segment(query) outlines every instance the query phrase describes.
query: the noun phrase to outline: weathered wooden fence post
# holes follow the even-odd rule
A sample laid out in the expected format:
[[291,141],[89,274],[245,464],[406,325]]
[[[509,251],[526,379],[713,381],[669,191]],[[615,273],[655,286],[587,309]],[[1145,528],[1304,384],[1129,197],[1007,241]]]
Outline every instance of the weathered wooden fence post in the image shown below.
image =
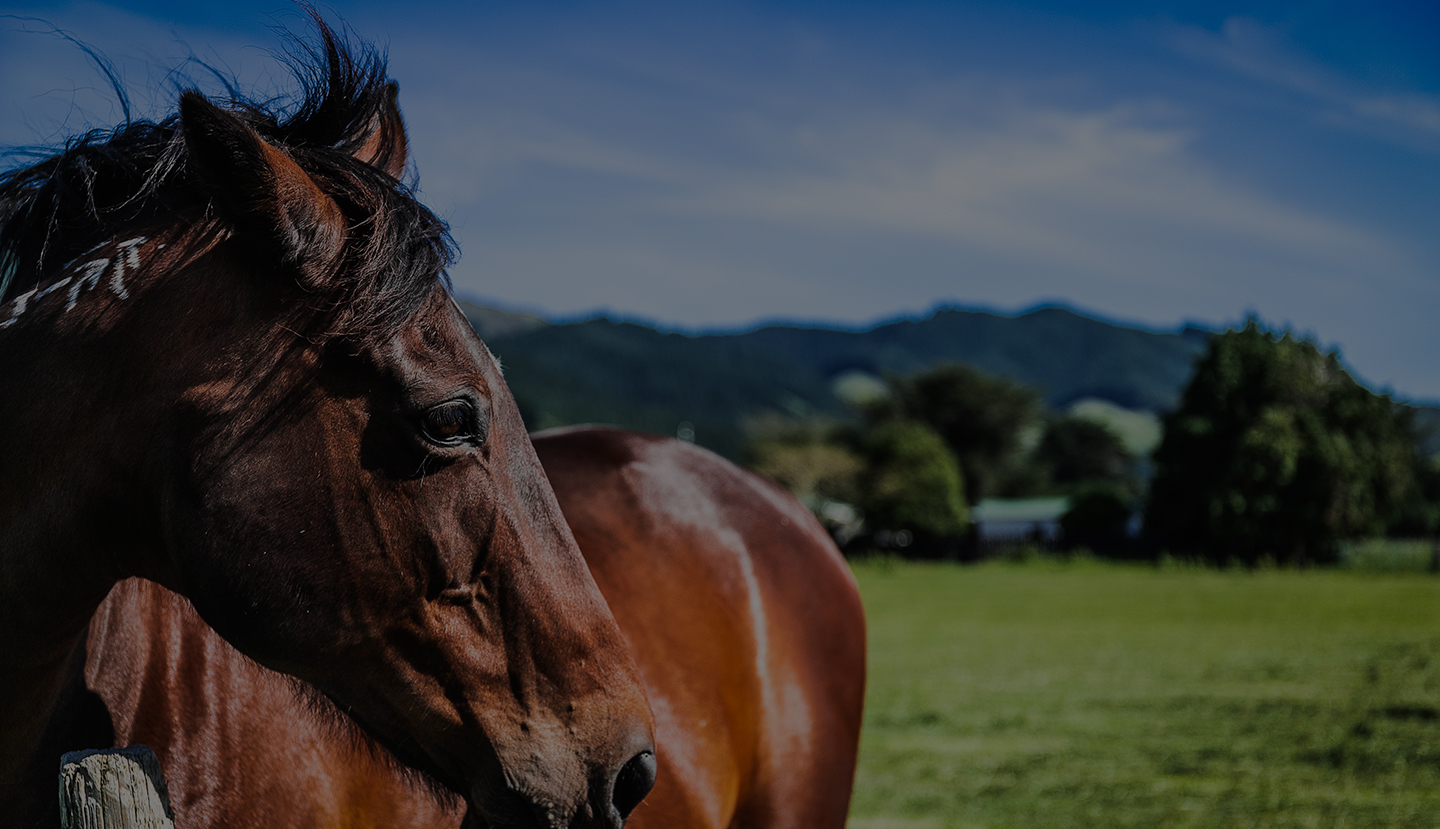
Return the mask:
[[72,752],[61,757],[60,794],[61,826],[65,829],[174,829],[173,812],[169,802],[168,791],[158,759],[148,746],[139,745],[126,748]]

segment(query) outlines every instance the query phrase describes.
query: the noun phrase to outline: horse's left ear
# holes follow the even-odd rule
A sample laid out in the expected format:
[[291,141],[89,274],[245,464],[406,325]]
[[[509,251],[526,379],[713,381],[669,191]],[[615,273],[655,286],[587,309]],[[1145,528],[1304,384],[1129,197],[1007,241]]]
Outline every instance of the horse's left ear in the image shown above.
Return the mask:
[[335,273],[342,258],[347,226],[341,209],[292,158],[263,139],[238,116],[217,106],[192,89],[180,95],[180,117],[191,170],[223,214],[252,240],[271,247],[281,260],[297,268],[301,284],[311,289],[320,289]]
[[360,145],[354,153],[354,157],[381,169],[397,180],[404,175],[408,157],[408,143],[402,117],[398,105],[398,84],[391,80],[384,86],[381,106],[369,125],[367,133],[360,137]]

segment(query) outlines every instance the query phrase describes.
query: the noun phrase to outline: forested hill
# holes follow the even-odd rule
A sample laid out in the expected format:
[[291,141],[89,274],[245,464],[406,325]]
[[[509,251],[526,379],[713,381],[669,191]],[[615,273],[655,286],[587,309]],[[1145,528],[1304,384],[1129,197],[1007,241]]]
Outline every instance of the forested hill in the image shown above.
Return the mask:
[[733,334],[684,335],[604,318],[558,324],[462,302],[462,307],[505,367],[505,376],[532,429],[582,422],[605,422],[671,434],[683,420],[693,423],[697,442],[734,458],[742,450],[745,421],[763,413],[845,415],[848,409],[836,393],[837,378],[911,373],[945,361],[960,361],[1033,386],[1057,409],[1081,398],[1101,398],[1126,408],[1162,411],[1174,404],[1209,333],[1191,327],[1177,333],[1148,332],[1093,319],[1064,309],[1046,308],[1013,317],[972,310],[940,309],[923,319],[894,321],[861,331],[779,325]]

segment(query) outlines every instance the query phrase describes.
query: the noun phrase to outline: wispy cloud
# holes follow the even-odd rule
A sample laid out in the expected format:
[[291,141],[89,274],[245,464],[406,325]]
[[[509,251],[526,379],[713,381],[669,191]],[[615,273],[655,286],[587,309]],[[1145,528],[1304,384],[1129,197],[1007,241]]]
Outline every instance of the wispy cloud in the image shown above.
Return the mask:
[[1327,119],[1356,128],[1362,128],[1440,153],[1440,96],[1405,90],[1378,89],[1342,74],[1303,54],[1288,42],[1281,31],[1241,16],[1228,19],[1217,34],[1194,26],[1181,30],[1175,38],[1176,46],[1189,55],[1224,66],[1256,80],[1303,95],[1324,108]]
[[[1389,256],[1389,243],[1375,233],[1270,199],[1205,167],[1190,153],[1188,132],[1174,127],[1149,125],[1130,107],[1074,112],[1043,106],[1014,106],[987,127],[971,128],[909,120],[870,120],[859,114],[852,123],[805,136],[804,152],[824,169],[728,178],[695,195],[694,208],[808,224],[839,224],[935,237],[1052,266],[1154,279],[1158,268],[1170,274],[1191,269],[1148,240],[1204,242],[1219,251],[1264,247],[1303,252],[1319,262]],[[1173,252],[1189,255],[1184,244]]]
[[1411,94],[1389,94],[1370,97],[1358,97],[1351,100],[1351,105],[1356,113],[1363,116],[1384,120],[1435,136],[1440,136],[1440,97]]
[[[484,147],[454,158],[440,192],[463,203],[504,179],[541,182],[540,167],[569,184],[567,205],[580,210],[591,229],[610,217],[625,216],[625,233],[646,239],[648,226],[703,228],[748,225],[770,246],[805,248],[823,236],[871,240],[870,266],[904,246],[928,248],[932,272],[940,261],[1006,263],[991,272],[1032,272],[1022,283],[1043,295],[1100,295],[1129,289],[1232,302],[1242,285],[1266,279],[1263,273],[1309,273],[1314,278],[1362,272],[1412,273],[1400,246],[1384,233],[1267,195],[1206,165],[1193,150],[1191,129],[1177,124],[1172,109],[1140,101],[1087,110],[1030,101],[1012,87],[1001,94],[952,96],[947,107],[897,106],[858,98],[812,99],[808,107],[787,106],[783,111],[733,113],[719,123],[731,142],[724,152],[699,154],[642,149],[606,128],[523,114],[492,113],[484,125],[456,123],[444,130],[453,148]],[[575,269],[643,271],[645,260],[610,266],[597,254]],[[812,250],[812,266],[834,273],[828,252]],[[607,185],[590,190],[573,182],[606,179]],[[550,205],[551,217],[561,221],[566,208]]]

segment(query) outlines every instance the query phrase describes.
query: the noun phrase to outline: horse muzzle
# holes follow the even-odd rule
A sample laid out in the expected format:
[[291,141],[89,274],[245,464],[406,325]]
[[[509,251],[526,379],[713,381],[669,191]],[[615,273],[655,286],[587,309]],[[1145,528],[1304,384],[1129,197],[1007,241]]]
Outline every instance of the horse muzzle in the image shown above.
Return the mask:
[[486,795],[478,794],[472,799],[461,829],[620,829],[634,810],[654,787],[658,766],[654,748],[647,748],[635,754],[606,776],[593,778],[583,801],[577,804],[566,804],[516,780],[517,786],[496,797],[492,790]]

